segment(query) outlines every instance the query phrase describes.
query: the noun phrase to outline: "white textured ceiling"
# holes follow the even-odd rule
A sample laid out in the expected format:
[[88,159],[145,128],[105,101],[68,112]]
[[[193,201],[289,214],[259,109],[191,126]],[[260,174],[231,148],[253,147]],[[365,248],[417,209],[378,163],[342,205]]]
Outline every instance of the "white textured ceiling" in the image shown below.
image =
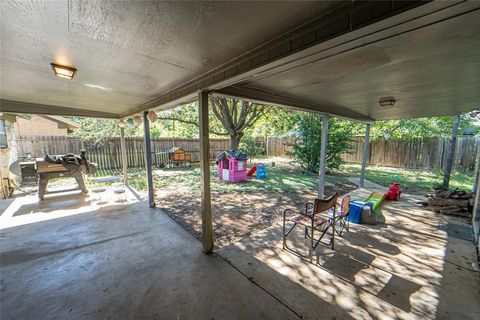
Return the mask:
[[[269,2],[189,2],[72,0],[68,1],[19,1],[5,0],[0,3],[1,36],[1,53],[0,62],[1,80],[0,91],[1,99],[121,114],[179,85],[219,66],[281,34],[313,18],[338,3],[289,1]],[[79,70],[73,81],[55,78],[50,67],[50,62],[71,65]]]
[[[296,61],[297,66],[289,68],[283,66],[234,86],[240,93],[244,88],[251,92],[256,91],[286,98],[303,100],[323,111],[331,110],[337,113],[356,115],[377,120],[449,115],[471,111],[480,106],[480,10],[474,10],[462,15],[456,16],[420,27],[418,23],[410,30],[391,35],[382,40],[365,43],[348,49],[341,53],[329,56],[318,54],[318,58],[309,57],[307,62]],[[397,102],[394,107],[381,107],[378,103],[382,97],[394,97]]]

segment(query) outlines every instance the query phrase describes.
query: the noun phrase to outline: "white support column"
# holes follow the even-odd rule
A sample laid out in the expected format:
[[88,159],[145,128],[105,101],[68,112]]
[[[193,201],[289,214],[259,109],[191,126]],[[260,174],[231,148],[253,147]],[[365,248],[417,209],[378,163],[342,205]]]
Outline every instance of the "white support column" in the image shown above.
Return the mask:
[[480,179],[480,148],[478,148],[477,152],[477,156],[475,166],[474,173],[475,171],[474,182],[472,188],[472,192],[476,192],[477,188],[478,183],[479,185]]
[[319,173],[318,196],[319,200],[324,198],[324,182],[325,172],[326,160],[327,146],[328,134],[328,130],[330,115],[326,114],[322,114],[322,126],[321,145],[320,152]]
[[202,236],[203,252],[206,254],[211,254],[214,246],[213,239],[212,212],[210,185],[210,173],[209,150],[209,99],[207,91],[201,91],[198,96],[199,108],[199,128],[200,156],[201,181],[202,217]]
[[122,165],[123,179],[124,185],[128,185],[128,162],[126,148],[125,134],[125,130],[124,127],[120,127],[120,133],[121,147],[122,161]]
[[152,209],[155,207],[153,187],[152,163],[151,148],[150,130],[148,116],[147,118],[148,111],[143,112],[144,135],[145,153],[145,160],[147,179],[148,197],[149,205]]
[[366,165],[368,159],[369,149],[369,145],[370,129],[371,125],[367,123],[366,127],[364,145],[363,155],[362,160],[360,178],[360,187],[364,186],[365,175]]

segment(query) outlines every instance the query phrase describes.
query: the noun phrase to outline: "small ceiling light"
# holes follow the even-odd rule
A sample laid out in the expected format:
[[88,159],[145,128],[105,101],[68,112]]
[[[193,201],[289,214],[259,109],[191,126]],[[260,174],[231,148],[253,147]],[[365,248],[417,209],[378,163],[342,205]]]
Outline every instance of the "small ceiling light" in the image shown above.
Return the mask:
[[392,106],[394,106],[396,102],[396,100],[392,97],[384,97],[379,100],[379,105],[383,107]]
[[59,65],[54,63],[51,63],[51,66],[55,74],[55,76],[62,78],[72,80],[77,71],[77,69],[72,67]]

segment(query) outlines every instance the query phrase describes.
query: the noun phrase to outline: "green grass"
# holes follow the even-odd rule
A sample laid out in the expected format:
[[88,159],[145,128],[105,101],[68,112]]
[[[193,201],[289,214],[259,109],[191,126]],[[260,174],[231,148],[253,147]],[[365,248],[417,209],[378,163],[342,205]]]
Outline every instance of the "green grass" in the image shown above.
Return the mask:
[[[377,166],[371,166],[366,168],[366,179],[370,181],[387,187],[390,186],[393,181],[393,176],[397,173],[400,177],[400,183],[402,190],[410,192],[418,192],[431,191],[441,184],[443,180],[443,172],[439,170],[428,171],[422,170],[403,169]],[[473,185],[473,173],[453,172],[450,179],[450,188],[458,188],[459,190],[470,191]],[[336,175],[343,176],[359,176],[360,172],[360,165],[343,165],[341,170],[335,172]]]
[[[213,192],[225,193],[242,192],[272,192],[317,190],[318,176],[314,174],[306,174],[297,169],[283,166],[280,164],[275,167],[267,166],[268,178],[263,180],[251,179],[241,183],[231,183],[217,179],[217,170],[216,166],[211,166],[211,188]],[[375,166],[371,166],[366,168],[366,179],[375,183],[388,187],[392,183],[394,174],[398,174],[401,178],[400,183],[403,192],[424,192],[432,190],[442,182],[444,174],[440,171],[432,171],[410,170]],[[169,174],[165,176],[154,175],[154,184],[157,189],[175,188],[179,190],[195,192],[200,190],[200,171],[198,167],[167,169],[157,171]],[[326,182],[335,185],[348,184],[348,177],[358,177],[360,172],[360,165],[343,165],[341,169],[333,172],[325,178]],[[453,172],[451,178],[450,187],[470,192],[473,184],[473,173]],[[129,183],[138,190],[147,190],[145,169],[140,168],[130,168],[129,173]],[[104,186],[113,184],[114,182],[92,184],[92,179],[103,176],[121,175],[121,171],[107,170],[101,170],[87,180],[87,185]]]
[[[271,167],[267,167],[267,179],[258,180],[251,177],[248,181],[237,183],[230,183],[217,178],[218,171],[216,167],[211,167],[211,188],[213,192],[229,193],[234,192],[273,192],[290,191],[313,190],[317,190],[318,177],[314,175],[303,174],[300,172]],[[189,191],[196,191],[200,190],[200,172],[199,168],[184,168],[179,175],[155,178],[155,187],[161,188],[173,185],[177,186],[181,186],[185,188]],[[327,177],[326,181],[332,183],[338,183],[342,181],[346,182],[348,180],[344,177],[339,178],[337,177]]]

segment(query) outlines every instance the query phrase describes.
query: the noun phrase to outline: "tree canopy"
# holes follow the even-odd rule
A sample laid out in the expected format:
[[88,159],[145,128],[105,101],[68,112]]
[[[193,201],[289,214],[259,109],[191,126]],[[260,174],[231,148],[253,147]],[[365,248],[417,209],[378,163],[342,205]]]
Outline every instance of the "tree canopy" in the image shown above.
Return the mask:
[[[106,139],[113,137],[120,137],[120,130],[117,120],[109,119],[88,118],[84,117],[74,118],[74,120],[80,124],[80,128],[74,130],[73,135],[77,136],[85,140],[92,141],[96,143],[100,142]],[[139,136],[143,135],[143,128],[134,126],[125,126],[125,135],[128,137]]]
[[[389,139],[405,139],[422,138],[449,137],[452,132],[452,128],[453,116],[444,116],[442,117],[438,117],[411,119],[377,121],[371,128],[371,133],[372,139],[380,139],[384,138]],[[459,130],[459,136],[466,135],[475,135],[480,133],[480,126],[476,114],[470,113],[461,115]],[[358,134],[363,134],[362,129],[355,133]]]
[[[230,99],[228,100],[213,100],[210,110],[210,131],[211,137],[234,137],[234,146],[238,146],[242,139],[246,137],[247,144],[251,145],[253,137],[284,136],[293,135],[299,124],[306,121],[303,115],[315,116],[313,114],[271,106],[262,106]],[[377,121],[371,128],[371,139],[401,139],[447,137],[451,136],[453,116],[412,119]],[[197,138],[199,133],[198,126],[198,106],[196,102],[179,107],[159,112],[159,120],[150,124],[152,138],[166,137]],[[76,130],[73,134],[87,140],[98,141],[111,137],[117,137],[121,134],[116,120],[88,118],[73,118],[81,124],[81,128]],[[480,134],[480,112],[472,112],[461,116],[459,128],[459,136]],[[351,136],[363,135],[365,126],[360,124],[342,120],[342,123],[348,123],[348,131]],[[143,126],[126,126],[126,137],[143,135]]]

